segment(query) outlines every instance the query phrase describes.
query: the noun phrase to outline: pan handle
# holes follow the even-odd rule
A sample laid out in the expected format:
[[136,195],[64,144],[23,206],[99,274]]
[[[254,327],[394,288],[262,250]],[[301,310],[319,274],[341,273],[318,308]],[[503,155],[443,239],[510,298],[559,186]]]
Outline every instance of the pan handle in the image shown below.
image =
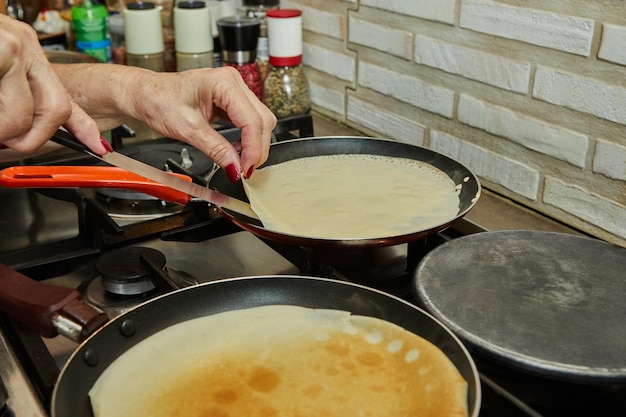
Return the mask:
[[[0,171],[0,186],[16,188],[45,188],[74,187],[97,188],[117,188],[141,192],[151,195],[165,201],[186,205],[191,200],[191,196],[117,167],[83,166],[14,166]],[[170,173],[187,181],[192,181],[188,175]]]
[[77,342],[81,342],[108,321],[108,317],[101,311],[85,303],[77,290],[52,285],[33,280],[1,263],[0,264],[0,308],[10,316],[36,331],[43,337],[52,337],[61,334]]

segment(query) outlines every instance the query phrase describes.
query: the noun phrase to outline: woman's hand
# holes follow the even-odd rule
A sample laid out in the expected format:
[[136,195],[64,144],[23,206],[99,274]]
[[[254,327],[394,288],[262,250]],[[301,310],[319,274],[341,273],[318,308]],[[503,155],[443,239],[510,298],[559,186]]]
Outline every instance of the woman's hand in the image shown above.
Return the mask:
[[96,123],[73,102],[49,63],[40,45],[35,31],[27,24],[0,14],[0,148],[10,148],[22,154],[29,154],[42,147],[54,133],[59,126],[63,125],[94,151],[100,154],[105,152]]
[[[226,170],[231,180],[236,181],[241,175],[250,176],[255,168],[267,160],[272,131],[276,124],[276,118],[247,87],[238,72],[231,67],[196,69],[176,73],[151,71],[140,68],[110,64],[74,64],[70,65],[55,65],[55,69],[75,101],[97,121],[101,130],[108,130],[128,121],[130,117],[144,122],[153,130],[165,136],[187,142],[205,153],[215,162]],[[232,144],[211,127],[211,123],[219,119],[230,121],[242,130],[240,143]]]

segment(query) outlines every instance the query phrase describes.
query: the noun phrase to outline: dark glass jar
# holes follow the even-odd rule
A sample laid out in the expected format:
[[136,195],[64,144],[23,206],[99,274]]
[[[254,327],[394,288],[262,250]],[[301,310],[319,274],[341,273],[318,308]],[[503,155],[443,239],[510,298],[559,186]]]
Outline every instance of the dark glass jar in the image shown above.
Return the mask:
[[269,69],[269,51],[267,31],[267,22],[266,15],[268,10],[274,10],[279,8],[280,4],[279,0],[243,0],[242,4],[244,9],[244,14],[250,17],[256,17],[261,21],[259,38],[257,45],[257,58],[256,58],[262,82],[265,80]]
[[260,20],[254,17],[240,16],[235,16],[222,17],[216,22],[218,30],[222,53],[222,66],[231,66],[238,70],[246,84],[255,95],[261,100],[262,98],[262,87],[259,69],[256,60],[256,52],[260,29]]

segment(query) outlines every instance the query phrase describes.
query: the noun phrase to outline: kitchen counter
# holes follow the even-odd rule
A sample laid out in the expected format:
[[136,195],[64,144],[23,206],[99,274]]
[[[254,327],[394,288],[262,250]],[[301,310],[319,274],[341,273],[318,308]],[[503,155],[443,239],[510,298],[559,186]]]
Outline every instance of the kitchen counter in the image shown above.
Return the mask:
[[[474,208],[464,218],[487,230],[533,230],[557,232],[582,235],[582,233],[578,231],[519,204],[505,197],[501,196],[483,188],[481,196]],[[315,136],[363,136],[364,134],[357,131],[317,113],[313,113]]]

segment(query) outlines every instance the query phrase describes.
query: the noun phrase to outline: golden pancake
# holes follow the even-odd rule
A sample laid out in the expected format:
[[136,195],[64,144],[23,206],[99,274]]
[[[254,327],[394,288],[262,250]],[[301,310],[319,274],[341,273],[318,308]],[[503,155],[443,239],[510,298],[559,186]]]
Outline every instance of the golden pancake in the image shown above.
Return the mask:
[[273,305],[227,312],[191,320],[167,328],[132,347],[109,366],[89,392],[95,417],[183,416],[188,417],[312,417],[383,416],[388,417],[467,416],[467,384],[449,359],[430,342],[389,322],[372,317],[356,316],[338,310],[317,310],[294,306]]
[[446,223],[454,219],[458,213],[460,188],[442,171],[425,162],[402,158],[362,154],[328,155],[296,159],[257,170],[251,178],[244,181],[244,186],[252,207],[267,229],[291,235],[332,239],[372,238],[397,236],[429,229]]

